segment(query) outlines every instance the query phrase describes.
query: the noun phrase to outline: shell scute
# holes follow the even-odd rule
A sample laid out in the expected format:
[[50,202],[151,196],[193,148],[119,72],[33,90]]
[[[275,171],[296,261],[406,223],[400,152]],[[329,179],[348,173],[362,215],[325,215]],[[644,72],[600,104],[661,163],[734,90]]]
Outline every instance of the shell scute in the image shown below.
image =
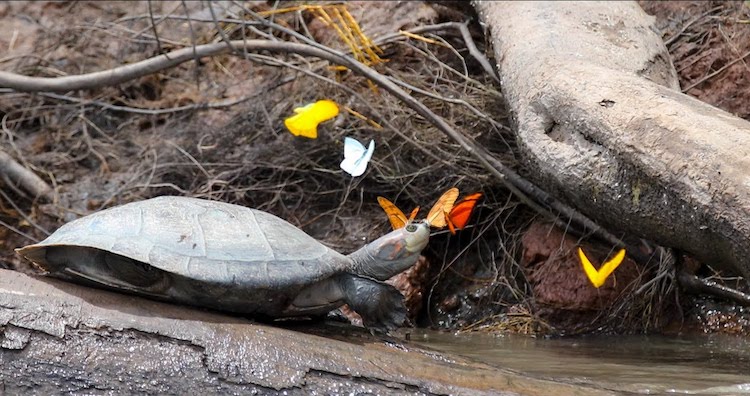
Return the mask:
[[[90,247],[108,251],[149,264],[166,271],[205,281],[222,283],[234,278],[239,278],[262,284],[304,282],[326,276],[343,269],[346,259],[284,220],[265,212],[221,202],[182,197],[160,197],[107,209],[66,224],[44,241],[34,246],[68,245]],[[315,265],[300,264],[304,261]]]

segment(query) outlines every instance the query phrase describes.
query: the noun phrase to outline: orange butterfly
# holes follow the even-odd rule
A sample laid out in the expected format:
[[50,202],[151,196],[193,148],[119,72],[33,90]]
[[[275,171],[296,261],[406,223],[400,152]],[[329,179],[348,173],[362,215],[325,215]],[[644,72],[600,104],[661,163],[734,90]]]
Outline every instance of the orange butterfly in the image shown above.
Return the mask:
[[437,201],[429,212],[426,219],[430,226],[438,228],[444,228],[447,224],[447,220],[445,214],[451,211],[456,200],[458,198],[459,192],[458,188],[454,187],[446,191]]
[[405,226],[408,222],[413,221],[417,214],[420,208],[418,206],[413,210],[408,219],[406,216],[397,206],[387,199],[383,197],[379,196],[377,198],[380,205],[386,213],[388,217],[393,229],[396,230],[401,228]]
[[466,196],[450,209],[445,211],[445,218],[451,233],[455,235],[456,229],[460,230],[464,228],[471,216],[473,210],[478,201],[483,195],[480,191]]

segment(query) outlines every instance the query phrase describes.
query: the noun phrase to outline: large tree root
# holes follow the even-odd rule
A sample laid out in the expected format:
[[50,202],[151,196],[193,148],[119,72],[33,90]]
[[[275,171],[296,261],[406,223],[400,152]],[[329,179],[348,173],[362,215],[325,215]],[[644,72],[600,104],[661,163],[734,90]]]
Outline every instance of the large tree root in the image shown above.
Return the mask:
[[683,250],[722,269],[750,277],[750,123],[681,93],[666,49],[653,24],[653,18],[645,14],[635,2],[474,2],[481,17],[491,31],[503,87],[530,179],[605,226]]

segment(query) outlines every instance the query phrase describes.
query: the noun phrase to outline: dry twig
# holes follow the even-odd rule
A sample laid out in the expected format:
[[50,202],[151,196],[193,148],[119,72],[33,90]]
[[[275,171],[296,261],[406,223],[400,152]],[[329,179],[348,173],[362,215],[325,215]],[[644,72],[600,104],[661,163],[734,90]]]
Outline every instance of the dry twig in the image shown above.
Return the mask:
[[236,40],[228,43],[222,42],[185,48],[142,61],[108,70],[80,75],[53,78],[24,76],[12,73],[0,71],[0,86],[27,92],[52,91],[66,91],[80,89],[90,89],[117,84],[171,67],[192,59],[229,53],[232,48],[254,51],[282,52],[317,57],[345,66],[371,80],[395,96],[454,140],[522,201],[558,224],[565,224],[554,214],[535,202],[540,202],[558,211],[585,229],[583,232],[591,232],[619,247],[624,247],[624,243],[578,211],[554,198],[507,167],[473,142],[454,129],[443,119],[421,102],[417,100],[393,82],[376,71],[340,52],[320,46],[315,46],[297,43],[262,40]]
[[42,198],[50,200],[53,189],[43,180],[32,171],[26,168],[17,162],[4,151],[0,150],[0,174],[10,183],[17,183],[25,190],[30,193],[35,198]]
[[707,81],[721,73],[736,63],[741,61],[750,56],[750,51],[747,52],[730,62],[729,62],[717,70],[707,75],[683,89],[682,88],[682,92],[684,93],[701,84]]

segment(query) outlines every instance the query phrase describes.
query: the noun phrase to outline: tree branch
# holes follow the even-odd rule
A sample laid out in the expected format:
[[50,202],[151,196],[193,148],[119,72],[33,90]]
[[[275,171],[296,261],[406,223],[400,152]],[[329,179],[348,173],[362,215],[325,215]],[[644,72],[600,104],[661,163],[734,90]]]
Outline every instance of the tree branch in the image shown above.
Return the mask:
[[25,190],[30,193],[36,198],[42,197],[46,199],[51,199],[52,188],[42,179],[33,172],[14,160],[11,156],[0,149],[0,175],[6,176],[12,183],[17,183]]
[[709,294],[732,301],[740,305],[746,306],[750,307],[750,294],[745,293],[710,280],[701,278],[682,271],[678,273],[678,281],[681,287],[686,291],[696,294],[704,293]]
[[292,53],[320,58],[346,67],[371,80],[405,103],[413,110],[455,141],[507,188],[522,201],[555,222],[561,221],[557,215],[537,204],[534,199],[528,197],[529,193],[549,207],[559,211],[583,228],[585,232],[591,232],[619,247],[624,247],[623,242],[571,207],[555,199],[494,158],[483,149],[450,126],[444,119],[433,112],[425,105],[380,73],[341,52],[326,48],[304,44],[280,41],[258,40],[234,40],[229,42],[222,42],[185,48],[128,65],[118,67],[108,70],[72,76],[50,78],[44,77],[31,77],[0,71],[0,86],[26,92],[55,91],[65,91],[97,88],[121,83],[166,69],[196,58],[226,54],[234,50],[265,51],[283,53]]

